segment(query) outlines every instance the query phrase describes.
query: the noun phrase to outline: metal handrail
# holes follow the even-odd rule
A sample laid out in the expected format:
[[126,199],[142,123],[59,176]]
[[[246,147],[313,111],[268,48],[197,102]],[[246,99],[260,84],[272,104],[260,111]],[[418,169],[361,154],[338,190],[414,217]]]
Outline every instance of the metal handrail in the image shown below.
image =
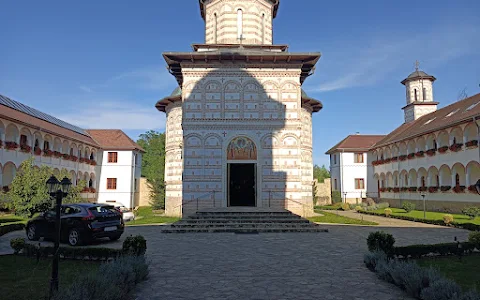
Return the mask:
[[[208,193],[191,200],[185,202],[184,203],[183,200],[181,204],[176,206],[172,208],[172,211],[180,207],[182,207],[187,204],[191,203],[195,201],[197,202],[196,209],[197,212],[198,210],[199,205],[198,200],[200,199],[213,194],[214,196],[217,191],[214,190]],[[214,200],[215,202],[215,197]]]

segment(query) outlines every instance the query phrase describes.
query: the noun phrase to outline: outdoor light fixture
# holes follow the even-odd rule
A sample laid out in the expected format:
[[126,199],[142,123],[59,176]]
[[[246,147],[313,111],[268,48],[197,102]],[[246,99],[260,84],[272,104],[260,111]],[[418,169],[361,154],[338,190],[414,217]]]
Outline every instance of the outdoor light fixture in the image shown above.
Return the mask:
[[59,254],[60,228],[60,217],[61,211],[62,199],[67,196],[70,190],[72,183],[67,177],[64,177],[61,182],[53,175],[47,180],[46,184],[51,197],[55,198],[56,202],[55,211],[55,237],[54,254],[52,266],[52,273],[50,285],[50,299],[58,290],[58,274]]
[[425,200],[426,194],[427,193],[423,192],[422,191],[421,196],[423,199],[423,205],[424,219],[426,219],[426,204]]

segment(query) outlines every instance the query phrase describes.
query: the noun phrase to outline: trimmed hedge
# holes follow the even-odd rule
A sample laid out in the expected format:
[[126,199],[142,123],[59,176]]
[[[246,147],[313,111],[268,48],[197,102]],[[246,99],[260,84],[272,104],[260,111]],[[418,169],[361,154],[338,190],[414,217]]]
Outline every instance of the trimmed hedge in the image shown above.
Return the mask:
[[21,230],[25,229],[25,224],[21,223],[15,223],[13,224],[7,224],[0,226],[0,236],[2,236],[10,232],[14,231]]
[[[59,253],[60,257],[74,259],[104,260],[111,258],[117,258],[123,254],[123,252],[121,249],[101,248],[93,248],[71,247],[59,247]],[[46,257],[53,256],[54,252],[54,247],[49,246],[47,247],[39,247],[35,245],[26,243],[23,249],[23,254],[27,256],[31,256]]]
[[[408,216],[403,216],[393,215],[393,214],[388,217],[397,219],[410,221],[423,223],[436,225],[443,226],[447,226],[445,223],[443,219],[442,220],[438,220],[420,219]],[[461,223],[453,221],[448,226],[452,226],[457,228],[464,229],[472,231],[480,231],[480,225],[475,224],[471,223]],[[359,211],[359,213],[370,215],[386,217],[385,213],[379,213],[371,211]]]
[[[448,255],[458,255],[469,254],[475,251],[476,247],[474,243],[466,242],[461,243],[448,243],[425,245],[414,245],[399,247],[394,247],[393,251],[395,256],[400,256],[404,258],[420,258],[420,257],[433,254],[434,255],[439,255],[443,256]],[[480,251],[478,248],[477,251]]]

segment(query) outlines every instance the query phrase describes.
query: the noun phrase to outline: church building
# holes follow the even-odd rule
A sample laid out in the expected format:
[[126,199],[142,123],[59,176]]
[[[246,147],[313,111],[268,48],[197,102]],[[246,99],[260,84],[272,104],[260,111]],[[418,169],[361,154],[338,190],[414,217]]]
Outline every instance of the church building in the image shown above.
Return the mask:
[[284,208],[302,216],[313,214],[312,190],[313,176],[312,149],[312,114],[322,109],[322,103],[310,97],[302,89],[302,84],[313,72],[321,53],[288,53],[288,45],[277,45],[273,43],[273,21],[279,9],[279,0],[199,0],[200,11],[205,24],[205,43],[192,45],[192,52],[167,52],[163,54],[170,72],[178,82],[179,87],[169,96],[157,102],[156,107],[159,111],[166,113],[166,162],[165,171],[166,193],[166,214],[174,216],[188,215],[202,209],[236,207]]

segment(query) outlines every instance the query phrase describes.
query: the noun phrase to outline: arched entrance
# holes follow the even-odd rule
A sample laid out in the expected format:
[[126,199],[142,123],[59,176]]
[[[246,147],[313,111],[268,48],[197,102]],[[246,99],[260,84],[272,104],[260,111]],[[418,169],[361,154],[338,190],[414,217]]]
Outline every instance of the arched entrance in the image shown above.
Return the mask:
[[256,207],[257,163],[257,149],[255,144],[251,139],[244,137],[235,137],[229,144],[227,148],[227,173],[228,179],[227,184],[228,206],[233,207],[243,206],[246,207]]

